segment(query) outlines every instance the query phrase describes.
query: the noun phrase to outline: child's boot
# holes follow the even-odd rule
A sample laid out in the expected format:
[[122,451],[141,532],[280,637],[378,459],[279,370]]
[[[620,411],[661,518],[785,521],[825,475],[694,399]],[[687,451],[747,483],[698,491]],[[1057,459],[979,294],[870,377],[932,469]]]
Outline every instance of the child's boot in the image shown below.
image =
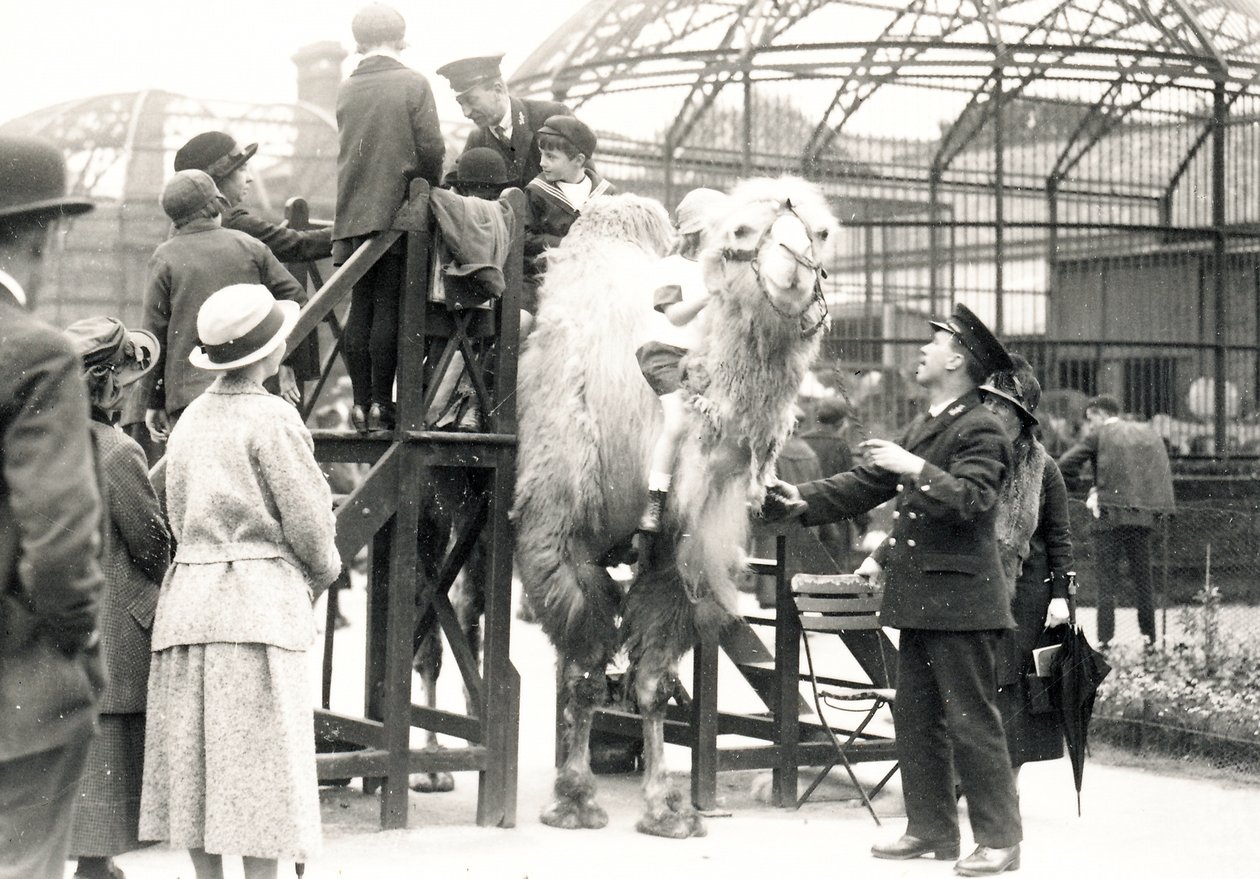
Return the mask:
[[642,533],[655,534],[661,531],[663,515],[668,494],[668,490],[650,490],[648,504],[639,523],[637,530]]

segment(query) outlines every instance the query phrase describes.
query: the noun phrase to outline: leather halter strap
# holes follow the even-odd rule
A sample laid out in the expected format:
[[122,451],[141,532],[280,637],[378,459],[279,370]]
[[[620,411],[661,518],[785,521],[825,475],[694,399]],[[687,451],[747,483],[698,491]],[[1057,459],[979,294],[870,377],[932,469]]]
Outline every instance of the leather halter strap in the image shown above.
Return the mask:
[[[769,223],[752,249],[723,248],[719,251],[724,262],[745,262],[749,263],[762,293],[771,309],[784,319],[800,319],[802,336],[807,338],[815,334],[822,326],[828,314],[825,298],[822,293],[821,280],[827,277],[826,271],[819,262],[794,251],[783,244],[778,243],[796,263],[812,271],[815,277],[813,296],[800,312],[793,314],[782,309],[774,302],[761,278],[759,262],[759,253],[769,237],[775,222],[780,218],[789,214],[795,217],[805,229],[812,247],[814,240],[808,226],[788,198],[781,206],[774,219]],[[806,326],[806,314],[816,303],[821,306],[818,319]]]

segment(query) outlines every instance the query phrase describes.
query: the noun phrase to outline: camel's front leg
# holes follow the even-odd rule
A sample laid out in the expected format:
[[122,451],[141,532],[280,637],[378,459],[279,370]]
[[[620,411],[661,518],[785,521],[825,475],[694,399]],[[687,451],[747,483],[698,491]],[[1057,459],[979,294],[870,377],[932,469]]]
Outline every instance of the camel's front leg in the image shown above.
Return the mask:
[[608,825],[608,815],[596,802],[594,779],[590,766],[590,737],[595,709],[605,700],[607,692],[603,661],[591,668],[572,662],[566,662],[563,675],[565,732],[567,748],[566,758],[557,775],[553,801],[543,809],[540,819],[545,825],[567,829],[587,828],[598,829]]
[[[443,647],[436,622],[433,627],[424,637],[413,661],[413,666],[420,676],[426,706],[432,709],[436,707],[437,678],[440,671]],[[414,773],[409,779],[411,789],[423,793],[449,792],[455,788],[452,774],[448,772]],[[436,734],[433,730],[426,730],[425,743],[427,748],[435,749],[441,747]]]
[[677,685],[677,660],[648,652],[641,658],[635,672],[636,694],[643,719],[644,749],[644,813],[635,826],[638,831],[646,834],[679,839],[707,834],[700,816],[688,802],[685,794],[670,783],[664,766],[664,718],[666,705]]

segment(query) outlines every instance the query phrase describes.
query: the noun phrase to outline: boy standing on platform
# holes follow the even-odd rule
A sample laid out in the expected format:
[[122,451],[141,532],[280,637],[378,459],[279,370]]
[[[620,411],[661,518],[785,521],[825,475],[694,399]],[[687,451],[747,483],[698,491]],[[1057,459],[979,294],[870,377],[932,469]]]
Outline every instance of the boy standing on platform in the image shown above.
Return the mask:
[[552,116],[538,132],[541,172],[526,185],[527,217],[524,245],[526,268],[522,310],[535,313],[537,291],[545,266],[544,250],[559,244],[588,201],[599,196],[613,194],[614,188],[586,165],[596,149],[596,137],[589,127],[573,116]]
[[[424,76],[402,64],[398,56],[405,47],[405,20],[395,9],[375,3],[357,12],[351,27],[363,60],[339,88],[336,111],[339,133],[337,202],[333,233],[335,263],[343,263],[369,238],[391,228],[396,213],[405,202],[411,180],[421,178],[436,186],[440,179],[445,149],[431,88]],[[352,424],[359,430],[392,429],[396,420],[392,393],[397,363],[397,326],[405,257],[405,238],[400,238],[354,286],[344,339],[345,357],[353,388]]]

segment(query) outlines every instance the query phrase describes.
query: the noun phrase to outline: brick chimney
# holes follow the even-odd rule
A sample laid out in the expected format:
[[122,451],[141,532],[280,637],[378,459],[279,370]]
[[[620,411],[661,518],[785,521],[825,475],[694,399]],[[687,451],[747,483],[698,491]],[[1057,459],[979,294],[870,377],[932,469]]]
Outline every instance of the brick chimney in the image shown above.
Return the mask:
[[321,41],[302,47],[291,58],[298,70],[298,100],[318,106],[330,114],[335,113],[337,89],[342,78],[341,65],[348,53],[337,41]]

